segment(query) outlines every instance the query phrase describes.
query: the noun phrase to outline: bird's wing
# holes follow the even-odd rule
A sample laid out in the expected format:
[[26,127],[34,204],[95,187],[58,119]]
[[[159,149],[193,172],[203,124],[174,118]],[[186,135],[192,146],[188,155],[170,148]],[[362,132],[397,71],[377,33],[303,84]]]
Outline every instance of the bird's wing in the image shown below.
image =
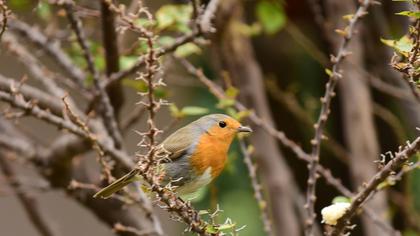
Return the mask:
[[197,135],[197,130],[194,130],[193,127],[187,126],[178,130],[171,135],[163,141],[162,145],[163,149],[169,153],[169,157],[172,161],[177,159],[181,157],[189,151],[189,149],[193,147],[193,146],[196,142],[199,137],[198,133]]

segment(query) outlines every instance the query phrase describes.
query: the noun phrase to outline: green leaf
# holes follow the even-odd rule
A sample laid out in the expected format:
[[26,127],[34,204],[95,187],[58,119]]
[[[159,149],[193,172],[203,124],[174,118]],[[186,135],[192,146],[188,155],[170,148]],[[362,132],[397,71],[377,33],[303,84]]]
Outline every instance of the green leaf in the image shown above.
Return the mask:
[[233,106],[235,104],[235,100],[234,99],[226,98],[224,99],[220,99],[217,105],[217,107],[221,109],[225,109],[225,108]]
[[152,20],[150,20],[146,18],[137,18],[139,19],[135,19],[134,22],[135,25],[141,27],[145,27],[145,28],[153,26],[157,25],[156,24],[156,22]]
[[228,98],[237,98],[235,97],[239,94],[239,90],[233,86],[229,86],[228,89],[226,89],[225,93]]
[[216,226],[211,225],[207,225],[206,230],[207,233],[212,234],[217,234],[219,232],[216,227]]
[[203,115],[209,113],[209,110],[207,108],[195,106],[186,106],[181,109],[181,113],[184,115],[189,116],[194,116]]
[[169,110],[170,112],[172,117],[177,118],[181,116],[181,112],[180,111],[176,105],[172,103],[171,105],[170,103]]
[[160,38],[159,36],[158,42],[160,45],[161,46],[167,46],[171,45],[175,42],[175,38],[168,36],[161,36]]
[[398,40],[392,40],[380,38],[381,42],[388,46],[393,48],[399,53],[407,57],[409,52],[412,50],[413,46],[412,40],[407,36],[404,36]]
[[351,203],[351,199],[348,198],[343,196],[338,196],[336,197],[332,200],[333,205],[335,203]]
[[252,23],[254,24],[249,25],[242,22],[233,22],[235,23],[235,27],[239,30],[238,31],[244,35],[249,36],[255,36],[261,34],[262,30],[262,26],[261,23],[257,22]]
[[325,71],[328,76],[331,77],[333,73],[332,72],[330,69],[326,68]]
[[161,30],[168,29],[176,31],[184,32],[185,33],[190,31],[188,24],[191,18],[192,10],[192,6],[189,4],[170,4],[162,6],[156,13],[157,28]]
[[99,56],[95,56],[94,59],[94,63],[95,67],[99,70],[104,70],[106,65],[105,58],[101,55],[97,55]]
[[121,70],[125,70],[132,67],[136,62],[138,59],[138,57],[136,56],[121,56],[119,60],[119,63]]
[[218,230],[221,231],[230,230],[232,229],[237,225],[233,223],[225,223],[227,224],[223,224],[217,227]]
[[187,43],[177,48],[174,54],[178,57],[186,57],[193,54],[200,54],[202,51],[200,47],[199,48],[196,44],[189,42],[191,43]]
[[126,86],[130,87],[136,90],[136,91],[144,93],[148,91],[148,87],[146,83],[142,80],[136,80],[128,79],[124,79],[123,81],[123,85]]
[[411,17],[418,19],[420,18],[420,12],[407,11],[403,11],[401,12],[396,13],[394,14],[399,15]]
[[273,1],[260,1],[257,6],[256,9],[256,15],[258,20],[261,24],[265,32],[269,34],[273,34],[277,32],[283,28],[285,26],[286,22],[286,16],[284,11],[282,5]]
[[51,11],[50,6],[47,2],[43,1],[39,1],[39,2],[36,8],[37,15],[44,20],[47,20],[51,18]]

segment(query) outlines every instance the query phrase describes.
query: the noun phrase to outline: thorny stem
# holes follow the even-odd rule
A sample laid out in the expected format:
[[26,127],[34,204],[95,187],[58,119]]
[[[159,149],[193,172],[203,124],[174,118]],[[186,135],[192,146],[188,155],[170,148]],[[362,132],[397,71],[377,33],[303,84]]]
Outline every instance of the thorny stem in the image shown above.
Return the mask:
[[372,2],[371,0],[363,0],[355,13],[350,20],[348,26],[344,29],[343,38],[341,42],[336,56],[332,56],[331,60],[333,64],[330,77],[326,85],[326,90],[324,95],[321,99],[321,111],[318,120],[314,126],[315,128],[315,135],[311,142],[312,146],[311,159],[308,166],[309,174],[307,184],[306,202],[305,207],[308,213],[308,217],[305,227],[305,236],[313,236],[313,227],[316,217],[315,209],[316,195],[316,184],[318,176],[317,169],[319,164],[320,146],[323,136],[323,131],[330,112],[330,106],[332,99],[335,95],[334,91],[338,80],[343,76],[339,70],[339,68],[341,63],[348,54],[346,50],[354,33],[354,29],[358,20],[367,13],[367,9]]
[[0,30],[0,40],[3,34],[6,30],[8,22],[8,19],[9,11],[4,0],[0,0],[0,9],[2,17],[2,20],[1,25],[2,23]]
[[246,145],[244,140],[240,139],[239,142],[240,148],[242,153],[244,157],[244,161],[248,169],[248,172],[251,179],[251,184],[254,192],[254,196],[256,200],[260,210],[260,216],[264,226],[264,230],[267,234],[268,236],[273,235],[272,224],[271,220],[270,219],[267,207],[267,203],[264,198],[263,192],[262,191],[262,187],[258,180],[257,173],[257,168],[253,162],[251,157],[251,153],[248,149]]
[[373,192],[377,191],[378,186],[384,181],[391,175],[393,174],[407,162],[409,157],[417,153],[420,149],[420,137],[417,137],[412,143],[408,142],[404,148],[399,150],[389,162],[377,173],[372,177],[364,187],[364,189],[357,194],[352,200],[352,202],[349,208],[346,212],[338,221],[336,225],[333,230],[329,234],[329,236],[339,236],[343,231],[348,223],[365,201]]

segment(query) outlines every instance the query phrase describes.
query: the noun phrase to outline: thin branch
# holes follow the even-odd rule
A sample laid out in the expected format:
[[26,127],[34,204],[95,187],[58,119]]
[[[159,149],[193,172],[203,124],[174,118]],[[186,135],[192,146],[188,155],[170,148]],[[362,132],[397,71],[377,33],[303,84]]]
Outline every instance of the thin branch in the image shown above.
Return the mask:
[[407,141],[407,145],[399,150],[387,164],[377,173],[373,176],[358,194],[353,198],[350,206],[346,212],[338,221],[336,225],[333,230],[329,234],[329,236],[336,236],[341,235],[347,224],[357,212],[357,211],[363,204],[368,197],[378,190],[378,186],[383,182],[391,175],[393,174],[400,168],[408,161],[409,157],[417,153],[420,149],[420,137],[418,137],[412,142]]
[[[31,115],[54,125],[59,128],[65,129],[76,135],[88,140],[90,139],[83,130],[76,125],[69,121],[55,115],[54,115],[47,111],[40,108],[32,103],[24,101],[22,97],[18,96],[14,96],[10,94],[0,91],[0,100],[4,101],[13,106],[26,112]],[[123,165],[127,169],[131,169],[134,165],[134,163],[128,155],[122,151],[118,150],[111,146],[108,140],[98,140],[98,142],[101,146],[105,152],[105,154],[109,154],[111,156]]]
[[[275,81],[267,80],[266,82],[267,86],[266,87],[268,92],[277,102],[281,104],[294,116],[303,124],[307,127],[312,128],[314,121],[305,109],[305,108],[300,105],[296,97],[290,92],[284,91],[277,85]],[[339,142],[332,138],[328,138],[326,145],[323,146],[326,150],[330,152],[342,162],[347,163],[349,159],[349,153]]]
[[311,141],[312,147],[311,156],[311,160],[308,166],[309,173],[307,187],[307,201],[305,207],[307,209],[309,217],[305,226],[305,235],[309,236],[313,235],[313,226],[316,218],[316,214],[314,209],[315,205],[316,197],[317,167],[319,163],[320,148],[321,142],[324,136],[323,131],[330,112],[330,106],[332,98],[335,96],[335,92],[334,92],[338,79],[342,77],[341,71],[339,69],[340,66],[345,57],[349,54],[346,50],[353,35],[357,21],[366,14],[369,6],[372,2],[371,0],[363,0],[356,12],[351,18],[347,27],[342,31],[343,37],[336,55],[331,57],[331,61],[333,64],[330,77],[326,85],[326,90],[324,95],[321,99],[321,111],[318,120],[314,126],[315,128],[315,136]]
[[7,158],[4,152],[0,152],[0,168],[3,172],[9,183],[16,195],[20,203],[21,203],[27,214],[29,219],[41,235],[46,236],[55,236],[60,235],[57,231],[51,224],[51,219],[47,219],[42,213],[37,201],[34,196],[26,191],[22,186],[18,179],[17,174],[13,169],[13,167],[8,163]]
[[42,84],[46,89],[49,93],[57,97],[62,97],[66,92],[61,88],[57,84],[52,77],[53,77],[53,73],[46,69],[33,54],[32,54],[20,43],[18,41],[14,35],[6,33],[3,40],[6,45],[6,48],[16,56],[25,66],[33,77],[35,79],[42,83]]
[[0,0],[0,8],[2,19],[0,31],[0,39],[2,38],[3,34],[6,30],[8,26],[8,19],[10,12],[4,0]]
[[7,78],[0,74],[0,90],[9,93],[13,93],[13,89],[14,91],[19,86],[19,91],[23,96],[27,100],[34,100],[39,107],[45,109],[49,109],[54,115],[61,116],[63,105],[56,101],[55,97],[52,96],[36,88],[26,84],[19,84],[15,79]]
[[262,187],[258,180],[257,173],[257,168],[253,162],[251,156],[251,152],[247,146],[244,140],[240,139],[239,142],[240,148],[243,155],[244,161],[248,169],[248,172],[251,179],[251,184],[254,191],[254,196],[257,202],[257,204],[260,210],[260,216],[264,226],[264,230],[268,236],[274,235],[272,228],[272,223],[270,219],[266,201],[263,194]]
[[58,41],[55,41],[49,38],[38,29],[29,25],[24,22],[17,19],[12,19],[9,24],[10,30],[16,32],[22,37],[26,39],[40,48],[57,63],[57,65],[67,73],[73,81],[73,82],[77,84],[80,89],[85,89],[84,83],[85,77],[85,73],[76,66],[68,56],[65,51],[61,48]]
[[74,2],[70,2],[66,1],[63,5],[72,28],[76,35],[78,43],[82,49],[85,58],[87,62],[88,68],[93,77],[93,82],[101,104],[99,111],[104,119],[105,127],[112,138],[114,142],[115,147],[119,149],[122,147],[122,136],[120,133],[118,125],[115,116],[114,109],[111,104],[110,98],[106,92],[104,87],[101,86],[100,75],[94,64],[94,60],[88,46],[86,37],[82,27],[82,23],[78,16],[74,15]]

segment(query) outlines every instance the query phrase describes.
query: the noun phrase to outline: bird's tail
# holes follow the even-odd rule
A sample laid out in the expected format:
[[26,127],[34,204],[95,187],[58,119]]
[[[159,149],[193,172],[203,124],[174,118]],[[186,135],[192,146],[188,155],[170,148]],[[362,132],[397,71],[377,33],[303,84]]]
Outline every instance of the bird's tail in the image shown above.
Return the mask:
[[120,190],[127,185],[137,180],[138,169],[135,169],[130,172],[99,191],[92,197],[97,198],[101,198],[106,199],[110,197],[111,195]]

